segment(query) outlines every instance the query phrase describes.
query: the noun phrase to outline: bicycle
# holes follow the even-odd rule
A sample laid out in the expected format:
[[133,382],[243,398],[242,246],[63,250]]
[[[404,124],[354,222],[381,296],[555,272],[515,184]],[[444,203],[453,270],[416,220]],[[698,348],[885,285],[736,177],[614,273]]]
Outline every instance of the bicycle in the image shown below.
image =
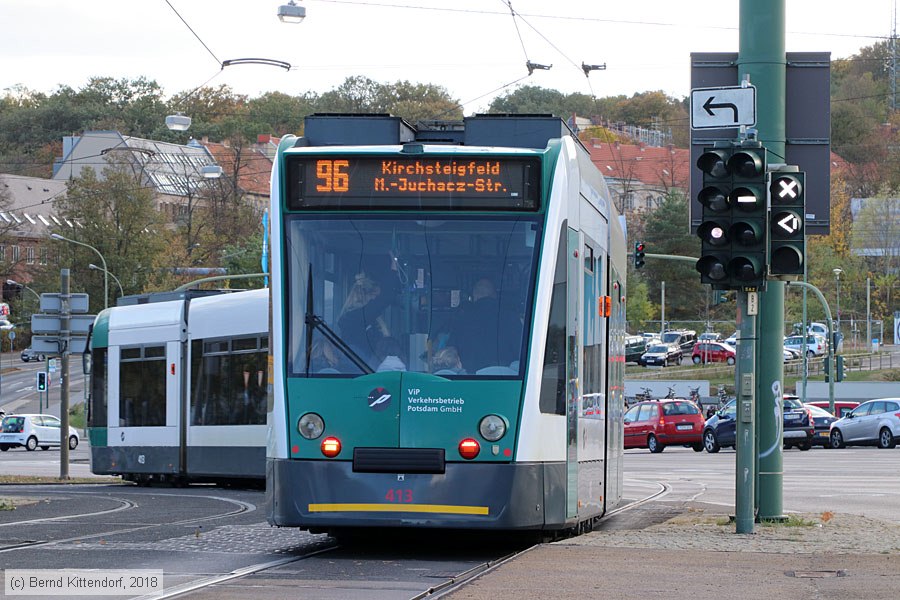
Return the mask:
[[645,387],[643,387],[641,393],[635,395],[635,401],[640,402],[653,400],[652,393],[652,389]]

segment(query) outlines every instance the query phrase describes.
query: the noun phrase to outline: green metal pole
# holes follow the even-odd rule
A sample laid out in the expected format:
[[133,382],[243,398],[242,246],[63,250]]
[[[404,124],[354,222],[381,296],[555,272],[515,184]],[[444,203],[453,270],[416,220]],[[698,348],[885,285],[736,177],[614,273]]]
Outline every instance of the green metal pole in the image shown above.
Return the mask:
[[[832,414],[836,414],[834,403],[834,385],[837,375],[834,353],[834,324],[831,311],[827,301],[821,291],[815,286],[806,282],[801,282],[789,282],[789,285],[801,286],[805,294],[807,290],[811,290],[817,297],[820,301],[825,312],[829,338],[827,359],[829,370],[829,410]],[[806,348],[808,343],[804,342],[804,357],[807,353]],[[808,339],[809,334],[804,332],[804,339]]]
[[[768,281],[766,291],[760,294],[760,313],[758,321],[756,417],[758,442],[758,503],[757,518],[762,519],[783,519],[783,464],[782,443],[784,296],[784,282]],[[751,82],[757,89],[757,120],[758,138],[776,158],[785,156],[785,100],[786,96],[785,17],[785,0],[740,0],[740,36],[738,66],[739,80],[749,77]]]
[[737,322],[740,333],[737,346],[736,396],[737,400],[736,424],[735,503],[735,517],[736,533],[740,534],[753,533],[755,514],[754,506],[755,502],[756,458],[754,431],[755,409],[755,360],[757,341],[755,332],[758,317],[748,314],[750,292],[737,292]]

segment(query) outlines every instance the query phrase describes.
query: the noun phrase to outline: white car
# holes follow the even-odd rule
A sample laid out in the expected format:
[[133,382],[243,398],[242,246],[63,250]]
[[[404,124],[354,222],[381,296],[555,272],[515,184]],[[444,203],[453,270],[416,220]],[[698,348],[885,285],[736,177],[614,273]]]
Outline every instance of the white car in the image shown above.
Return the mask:
[[885,398],[872,400],[862,403],[845,416],[830,425],[830,444],[832,448],[842,448],[846,445],[876,445],[880,448],[894,448],[900,435],[900,398]]
[[799,352],[806,352],[809,358],[825,355],[827,348],[825,339],[820,336],[813,334],[808,334],[807,336],[799,335],[786,337],[784,343],[784,348],[791,350],[795,350]]
[[[0,451],[6,451],[14,447],[24,446],[28,451],[32,451],[39,447],[45,451],[52,447],[59,447],[60,443],[61,422],[59,418],[51,415],[31,414],[5,415],[0,423]],[[77,431],[73,428],[69,427],[68,447],[75,450],[80,440]]]

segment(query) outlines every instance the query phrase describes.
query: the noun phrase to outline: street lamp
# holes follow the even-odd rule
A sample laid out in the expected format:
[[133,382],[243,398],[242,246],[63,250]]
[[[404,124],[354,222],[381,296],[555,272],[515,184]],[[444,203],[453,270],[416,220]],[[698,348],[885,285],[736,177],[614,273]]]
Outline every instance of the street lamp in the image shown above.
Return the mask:
[[56,233],[52,233],[49,238],[58,240],[65,241],[78,245],[86,247],[94,251],[100,258],[103,266],[104,278],[104,309],[108,308],[108,280],[109,270],[108,272],[105,259],[101,253],[97,249],[90,245],[85,243],[68,238]]
[[305,7],[298,6],[294,0],[290,0],[288,4],[279,6],[277,13],[279,20],[286,23],[299,23],[303,21],[306,15]]
[[31,288],[12,279],[7,279],[6,282],[8,285],[20,287],[25,289],[32,293],[36,298],[39,306],[40,304],[40,295]]
[[840,268],[834,268],[833,272],[835,276],[836,284],[836,304],[837,320],[836,327],[837,331],[840,331],[841,327],[840,295],[840,276],[844,271]]
[[103,268],[92,263],[88,265],[90,269],[103,271],[113,278],[117,284],[120,290],[120,297],[124,296],[124,291],[119,279],[115,275],[107,271]]

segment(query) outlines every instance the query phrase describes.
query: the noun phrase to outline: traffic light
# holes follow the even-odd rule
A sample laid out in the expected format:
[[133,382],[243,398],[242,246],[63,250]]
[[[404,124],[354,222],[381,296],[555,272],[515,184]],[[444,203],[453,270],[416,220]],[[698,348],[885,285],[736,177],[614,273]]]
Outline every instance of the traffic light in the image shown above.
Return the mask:
[[[840,382],[844,380],[846,373],[845,374],[843,355],[834,355],[835,367],[835,381]],[[823,363],[825,378],[825,382],[829,382],[830,378],[830,361],[826,359]]]
[[703,173],[703,187],[699,193],[698,200],[702,206],[702,221],[696,233],[701,239],[701,257],[695,266],[701,275],[701,282],[711,284],[717,289],[758,289],[764,286],[765,280],[767,218],[766,195],[766,149],[757,144],[750,146],[714,147],[706,148],[696,163]]
[[645,246],[643,242],[636,242],[634,246],[634,268],[639,269],[643,267],[645,263]]
[[36,374],[36,383],[37,391],[42,392],[47,391],[47,384],[48,380],[47,377],[47,373],[43,371],[38,371]]
[[770,218],[769,271],[771,276],[788,280],[799,279],[804,273],[805,253],[805,172],[775,171],[769,174],[769,188],[771,208]]

